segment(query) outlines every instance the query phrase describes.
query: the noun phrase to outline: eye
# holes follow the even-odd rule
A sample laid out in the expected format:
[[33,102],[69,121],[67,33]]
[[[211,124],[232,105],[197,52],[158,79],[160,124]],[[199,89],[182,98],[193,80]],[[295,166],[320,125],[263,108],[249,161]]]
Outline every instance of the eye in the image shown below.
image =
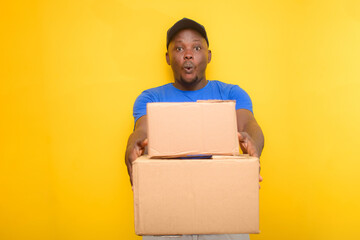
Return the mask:
[[200,51],[201,49],[201,47],[199,46],[197,46],[193,48],[197,51]]
[[176,51],[182,51],[184,49],[181,47],[176,47]]

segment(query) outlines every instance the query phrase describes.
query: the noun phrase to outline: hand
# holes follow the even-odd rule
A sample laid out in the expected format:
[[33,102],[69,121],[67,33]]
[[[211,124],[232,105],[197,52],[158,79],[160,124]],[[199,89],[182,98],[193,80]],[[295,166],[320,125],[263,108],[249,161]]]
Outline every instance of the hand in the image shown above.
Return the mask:
[[[258,157],[258,159],[260,155],[259,152],[256,147],[255,143],[251,137],[245,132],[238,132],[238,135],[240,146],[243,152],[248,154],[251,156]],[[260,165],[259,167],[259,189],[261,188],[260,184],[263,180],[262,176],[260,174]]]
[[262,176],[259,174],[259,190],[261,187],[260,182],[264,181],[263,180]]
[[264,181],[263,180],[262,176],[260,174],[261,169],[260,162],[259,163],[259,190],[261,187],[260,182]]
[[143,139],[145,140],[140,140],[136,141],[134,145],[130,146],[128,146],[125,156],[125,161],[130,179],[131,184],[132,186],[132,163],[139,157],[144,154],[145,150],[145,148],[148,144],[148,139]]
[[260,156],[260,151],[258,150],[256,145],[254,141],[247,132],[238,132],[238,137],[240,146],[243,153],[248,154],[251,156],[259,158]]

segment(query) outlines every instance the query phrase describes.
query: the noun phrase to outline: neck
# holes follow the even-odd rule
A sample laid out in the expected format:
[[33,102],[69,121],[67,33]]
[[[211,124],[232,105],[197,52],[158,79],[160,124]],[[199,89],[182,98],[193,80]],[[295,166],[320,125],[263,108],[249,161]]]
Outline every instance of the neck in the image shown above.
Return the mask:
[[176,88],[180,90],[187,91],[193,91],[198,90],[203,88],[207,85],[207,81],[205,77],[204,79],[203,79],[199,81],[194,81],[189,83],[184,81],[178,80],[175,79],[175,81],[173,85]]

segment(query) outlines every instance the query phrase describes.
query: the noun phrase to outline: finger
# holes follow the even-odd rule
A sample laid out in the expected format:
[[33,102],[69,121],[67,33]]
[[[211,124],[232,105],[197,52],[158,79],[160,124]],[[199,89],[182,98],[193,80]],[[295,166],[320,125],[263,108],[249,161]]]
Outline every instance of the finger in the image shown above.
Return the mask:
[[240,147],[242,152],[244,153],[242,154],[247,154],[248,153],[246,144],[240,143]]
[[256,150],[255,149],[252,153],[252,154],[249,155],[257,158],[259,158],[260,157]]
[[137,147],[136,149],[136,153],[133,160],[134,161],[139,157],[142,155],[144,149],[142,148]]
[[142,141],[142,146],[144,147],[148,145],[148,139],[146,139],[148,138],[144,139],[143,143]]
[[242,142],[244,138],[243,135],[242,136],[240,132],[238,132],[238,136],[239,142]]
[[243,135],[239,132],[237,132],[239,142],[241,150],[244,154],[247,154],[248,153],[247,148],[247,144],[244,140],[244,139]]
[[264,181],[263,180],[262,176],[260,174],[259,176],[259,190],[261,187],[260,182]]
[[256,146],[255,146],[253,141],[249,135],[245,132],[238,132],[238,136],[240,144],[241,150],[245,153],[249,154],[251,156],[259,158],[260,156],[260,155],[257,150]]
[[248,155],[253,156],[254,151],[251,148],[251,142],[249,140],[248,134],[245,132],[237,132],[238,136],[240,147],[243,153],[246,154],[250,154]]
[[237,132],[239,141],[241,142],[245,142],[247,137],[246,135],[248,135],[244,132]]
[[148,145],[148,139],[147,138],[143,140],[138,142],[137,145],[142,148],[143,148]]
[[245,143],[240,143],[241,148],[244,154],[245,153],[246,153],[250,155],[251,156],[259,158],[259,155],[254,145],[251,141],[249,141]]
[[140,155],[143,155],[145,152],[145,148],[148,144],[148,139],[146,138],[143,142],[142,140],[141,147],[141,151]]

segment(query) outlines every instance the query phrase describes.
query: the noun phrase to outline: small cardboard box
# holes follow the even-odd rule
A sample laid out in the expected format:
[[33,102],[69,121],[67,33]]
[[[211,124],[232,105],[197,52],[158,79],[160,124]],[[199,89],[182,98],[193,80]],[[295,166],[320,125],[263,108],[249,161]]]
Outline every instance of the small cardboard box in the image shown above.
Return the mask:
[[239,155],[239,144],[237,134],[237,126],[235,105],[235,101],[201,101],[199,102],[167,103],[147,103],[148,136],[149,141],[148,148],[148,155],[153,158],[183,157],[183,156],[204,154],[207,155]]
[[259,233],[259,159],[245,155],[233,157],[221,156],[205,160],[153,159],[143,156],[133,162],[133,182],[135,225],[135,231],[137,235],[170,235],[193,234],[214,234]]

